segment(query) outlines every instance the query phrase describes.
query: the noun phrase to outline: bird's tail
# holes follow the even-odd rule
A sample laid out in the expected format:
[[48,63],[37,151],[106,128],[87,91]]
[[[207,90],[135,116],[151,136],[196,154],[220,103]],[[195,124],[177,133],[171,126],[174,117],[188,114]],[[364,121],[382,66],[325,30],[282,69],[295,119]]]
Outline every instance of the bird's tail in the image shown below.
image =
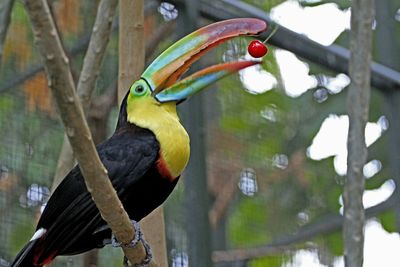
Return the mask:
[[9,267],[39,267],[42,265],[38,265],[34,264],[34,249],[38,239],[36,239],[27,243],[19,253]]

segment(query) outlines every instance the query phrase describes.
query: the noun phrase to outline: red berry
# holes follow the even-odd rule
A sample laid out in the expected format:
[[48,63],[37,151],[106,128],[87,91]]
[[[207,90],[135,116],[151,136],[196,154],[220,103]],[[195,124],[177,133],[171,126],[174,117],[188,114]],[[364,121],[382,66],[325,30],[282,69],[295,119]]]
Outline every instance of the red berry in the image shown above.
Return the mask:
[[267,54],[268,50],[268,49],[265,45],[265,44],[258,40],[254,40],[249,44],[248,49],[248,51],[251,56],[255,58],[259,58],[262,57]]

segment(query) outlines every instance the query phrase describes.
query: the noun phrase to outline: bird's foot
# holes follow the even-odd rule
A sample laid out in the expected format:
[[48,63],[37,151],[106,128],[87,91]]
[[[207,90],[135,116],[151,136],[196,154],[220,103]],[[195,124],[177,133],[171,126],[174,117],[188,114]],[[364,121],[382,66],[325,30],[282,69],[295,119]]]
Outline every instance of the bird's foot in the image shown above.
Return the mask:
[[114,234],[112,234],[111,241],[111,245],[114,247],[123,247],[121,246],[128,247],[133,247],[137,245],[140,240],[141,240],[143,235],[140,227],[139,223],[134,220],[131,220],[135,230],[135,236],[133,240],[128,244],[123,244],[117,241],[117,240]]
[[150,262],[152,259],[152,253],[150,245],[144,240],[144,237],[140,227],[139,223],[133,220],[131,221],[135,229],[135,236],[133,240],[128,244],[123,244],[117,241],[116,237],[112,233],[111,242],[111,243],[113,247],[133,247],[135,246],[141,241],[145,249],[146,255],[146,256],[142,262],[138,264],[130,265],[129,264],[128,260],[125,255],[123,263],[125,267],[148,267]]
[[142,261],[141,263],[137,263],[132,265],[129,264],[129,261],[127,257],[125,255],[124,258],[123,263],[124,267],[148,267],[152,258],[152,253],[151,248],[147,242],[143,239],[141,239],[142,242],[146,252],[146,256]]

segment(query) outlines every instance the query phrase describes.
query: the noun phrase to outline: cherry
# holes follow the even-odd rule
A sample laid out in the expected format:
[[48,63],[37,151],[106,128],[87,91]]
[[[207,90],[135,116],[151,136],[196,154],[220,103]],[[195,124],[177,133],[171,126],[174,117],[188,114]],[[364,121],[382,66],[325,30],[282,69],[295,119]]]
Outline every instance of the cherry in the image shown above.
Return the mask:
[[248,51],[251,56],[255,58],[259,58],[262,57],[267,54],[268,50],[264,43],[258,40],[254,40],[249,44],[248,49]]

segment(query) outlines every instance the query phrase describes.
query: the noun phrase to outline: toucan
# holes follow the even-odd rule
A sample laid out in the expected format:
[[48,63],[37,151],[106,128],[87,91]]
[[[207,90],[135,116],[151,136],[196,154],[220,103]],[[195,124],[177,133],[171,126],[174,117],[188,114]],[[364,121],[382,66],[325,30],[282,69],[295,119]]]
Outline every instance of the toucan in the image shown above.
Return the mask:
[[[222,21],[203,27],[179,40],[158,56],[147,68],[138,80],[133,83],[122,102],[115,131],[111,137],[96,147],[101,160],[108,172],[109,178],[131,220],[139,221],[164,202],[174,188],[188,161],[190,152],[189,137],[181,123],[177,114],[177,105],[194,94],[221,78],[245,68],[260,63],[260,60],[247,60],[223,63],[208,67],[186,77],[182,77],[192,64],[213,47],[236,36],[257,35],[266,30],[266,22],[252,18],[241,18]],[[42,266],[48,264],[58,255],[72,255],[82,253],[95,248],[101,248],[111,240],[113,234],[101,216],[85,185],[79,166],[75,166],[66,176],[51,196],[46,205],[37,224],[36,231],[28,243],[24,246],[10,266],[17,267]]]

